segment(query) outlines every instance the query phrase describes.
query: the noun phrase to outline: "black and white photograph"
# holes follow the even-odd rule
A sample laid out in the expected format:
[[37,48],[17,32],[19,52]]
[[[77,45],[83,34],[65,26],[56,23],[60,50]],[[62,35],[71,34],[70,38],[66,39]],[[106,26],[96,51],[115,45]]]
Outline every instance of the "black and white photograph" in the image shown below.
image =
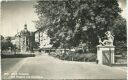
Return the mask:
[[0,73],[1,75],[0,80],[127,80],[127,49],[127,23],[126,6],[127,0],[2,0],[0,7],[0,47],[1,63],[0,68],[1,66]]

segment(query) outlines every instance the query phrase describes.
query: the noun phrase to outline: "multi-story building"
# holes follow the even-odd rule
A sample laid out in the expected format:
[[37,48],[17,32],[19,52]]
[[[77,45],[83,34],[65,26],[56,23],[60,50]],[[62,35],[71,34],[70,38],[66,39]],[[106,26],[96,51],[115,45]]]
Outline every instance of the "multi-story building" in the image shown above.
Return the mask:
[[48,37],[47,32],[48,31],[44,31],[40,29],[40,30],[35,31],[35,41],[39,43],[39,48],[51,48],[52,46],[50,43],[50,37]]
[[17,49],[20,50],[20,32],[19,32],[13,37],[15,38],[11,40],[12,43],[16,45]]
[[24,29],[16,34],[15,37],[14,41],[13,39],[13,44],[15,44],[18,49],[22,52],[30,51],[32,48],[34,41],[34,33],[33,33],[29,31],[28,32],[27,25],[26,23],[24,26]]
[[40,43],[40,31],[38,30],[36,31],[35,32],[35,42]]

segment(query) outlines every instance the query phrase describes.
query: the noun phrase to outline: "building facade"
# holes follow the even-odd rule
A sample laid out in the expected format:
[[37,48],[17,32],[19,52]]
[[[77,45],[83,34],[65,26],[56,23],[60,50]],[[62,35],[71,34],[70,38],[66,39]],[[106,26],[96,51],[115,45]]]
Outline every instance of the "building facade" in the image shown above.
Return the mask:
[[40,31],[38,30],[36,31],[35,32],[35,42],[40,43]]
[[35,41],[39,43],[39,47],[40,49],[43,48],[51,48],[52,46],[50,43],[50,37],[48,37],[47,32],[48,31],[38,30],[36,31],[35,32]]
[[24,26],[24,29],[19,32],[15,35],[15,39],[13,40],[13,44],[15,44],[18,50],[21,50],[19,51],[24,52],[32,50],[32,47],[35,39],[34,38],[34,33],[33,33],[29,31],[28,32],[27,25],[26,23]]

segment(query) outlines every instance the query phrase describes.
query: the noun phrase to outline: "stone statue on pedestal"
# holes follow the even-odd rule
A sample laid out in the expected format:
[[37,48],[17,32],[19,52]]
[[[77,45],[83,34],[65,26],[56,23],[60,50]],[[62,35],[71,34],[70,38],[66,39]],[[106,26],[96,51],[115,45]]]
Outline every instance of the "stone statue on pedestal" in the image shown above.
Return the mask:
[[98,62],[96,63],[100,64],[104,64],[109,65],[114,64],[115,60],[114,59],[114,54],[115,46],[113,44],[114,38],[111,33],[111,32],[109,31],[105,32],[106,38],[106,39],[103,40],[99,37],[98,36],[100,45],[97,46],[97,60]]
[[100,46],[113,46],[114,37],[112,35],[110,31],[106,31],[108,32],[105,32],[105,34],[107,38],[108,39],[106,39],[102,41],[100,37],[98,37],[99,39]]

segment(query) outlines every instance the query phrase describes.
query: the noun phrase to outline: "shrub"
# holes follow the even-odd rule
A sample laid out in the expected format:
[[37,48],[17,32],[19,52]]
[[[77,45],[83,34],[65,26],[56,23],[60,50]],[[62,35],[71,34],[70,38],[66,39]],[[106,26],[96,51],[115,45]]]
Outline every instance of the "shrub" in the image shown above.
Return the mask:
[[115,47],[116,45],[115,50],[115,54],[118,55],[122,55],[124,57],[128,56],[127,55],[127,43],[126,43],[122,41],[119,41],[115,43]]
[[18,58],[31,57],[35,57],[35,54],[19,54],[7,55],[1,54],[1,57],[4,58]]
[[62,60],[75,61],[88,61],[93,62],[91,61],[96,61],[96,54],[92,53],[85,53],[87,54],[73,52],[71,51],[70,51],[66,53],[58,53],[52,52],[48,55],[50,55],[54,57],[58,58]]

